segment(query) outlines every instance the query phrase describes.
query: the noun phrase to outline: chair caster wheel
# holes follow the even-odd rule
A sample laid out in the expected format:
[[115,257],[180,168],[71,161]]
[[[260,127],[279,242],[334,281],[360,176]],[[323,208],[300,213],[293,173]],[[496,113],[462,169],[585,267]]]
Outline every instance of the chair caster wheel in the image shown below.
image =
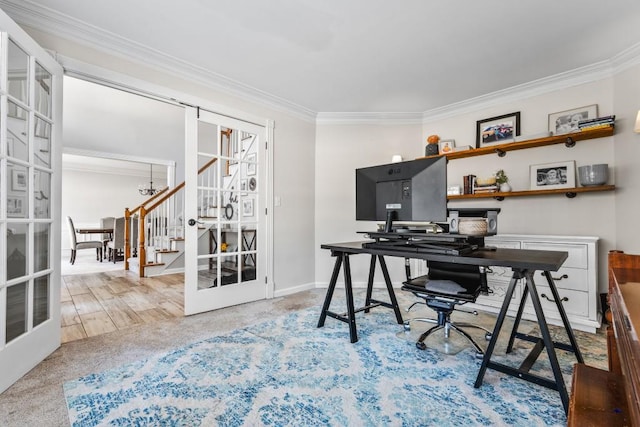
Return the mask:
[[492,333],[487,332],[486,334],[485,332],[485,340],[489,341],[489,339],[490,341],[492,337]]
[[422,342],[416,342],[416,347],[421,350],[426,350],[426,344],[425,344]]
[[480,352],[476,352],[475,356],[476,358],[477,359],[482,360],[484,357],[484,353]]
[[410,326],[409,322],[407,322],[403,323],[404,332],[405,331],[409,331],[411,330],[411,326]]

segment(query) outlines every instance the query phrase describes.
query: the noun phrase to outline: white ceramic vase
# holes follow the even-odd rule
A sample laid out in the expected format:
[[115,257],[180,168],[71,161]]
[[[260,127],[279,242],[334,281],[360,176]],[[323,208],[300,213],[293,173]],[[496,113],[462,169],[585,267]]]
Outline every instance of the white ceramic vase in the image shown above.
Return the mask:
[[501,184],[500,185],[500,192],[508,192],[512,191],[512,189],[508,182],[506,182]]

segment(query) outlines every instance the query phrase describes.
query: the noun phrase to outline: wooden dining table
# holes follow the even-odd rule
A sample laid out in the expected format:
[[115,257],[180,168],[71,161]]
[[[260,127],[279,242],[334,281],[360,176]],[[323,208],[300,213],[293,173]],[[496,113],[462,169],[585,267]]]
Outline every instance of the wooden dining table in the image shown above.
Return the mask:
[[107,234],[107,233],[111,235],[113,234],[113,228],[76,228],[76,232],[79,234]]

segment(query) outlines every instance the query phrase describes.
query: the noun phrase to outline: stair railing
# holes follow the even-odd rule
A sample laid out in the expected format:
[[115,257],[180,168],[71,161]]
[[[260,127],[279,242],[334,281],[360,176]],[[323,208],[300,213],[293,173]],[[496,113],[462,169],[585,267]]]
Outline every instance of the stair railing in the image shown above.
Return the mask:
[[[132,222],[137,221],[137,255],[139,263],[139,276],[144,277],[144,268],[157,262],[155,256],[158,251],[171,250],[171,241],[184,238],[184,225],[182,215],[184,211],[184,195],[185,181],[171,189],[164,189],[134,209],[125,209],[125,269],[129,270],[129,263],[128,259],[131,255],[131,241],[129,234],[131,229],[136,229]],[[215,158],[210,160],[198,170],[198,181],[204,185],[211,186],[211,179],[215,179],[215,175],[207,170],[218,160]],[[148,256],[147,249],[151,245],[155,250],[153,256]],[[203,199],[207,197],[204,193],[198,196]],[[205,200],[199,200],[200,206]]]

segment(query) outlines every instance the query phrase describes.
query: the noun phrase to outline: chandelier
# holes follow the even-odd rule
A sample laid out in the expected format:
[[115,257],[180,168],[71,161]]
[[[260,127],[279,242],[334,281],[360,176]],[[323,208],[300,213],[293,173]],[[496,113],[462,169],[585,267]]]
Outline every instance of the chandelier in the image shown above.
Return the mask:
[[148,188],[145,184],[141,184],[138,186],[138,190],[140,194],[146,196],[150,196],[155,195],[159,191],[158,189],[153,187],[153,166],[154,165],[150,164],[150,182]]

